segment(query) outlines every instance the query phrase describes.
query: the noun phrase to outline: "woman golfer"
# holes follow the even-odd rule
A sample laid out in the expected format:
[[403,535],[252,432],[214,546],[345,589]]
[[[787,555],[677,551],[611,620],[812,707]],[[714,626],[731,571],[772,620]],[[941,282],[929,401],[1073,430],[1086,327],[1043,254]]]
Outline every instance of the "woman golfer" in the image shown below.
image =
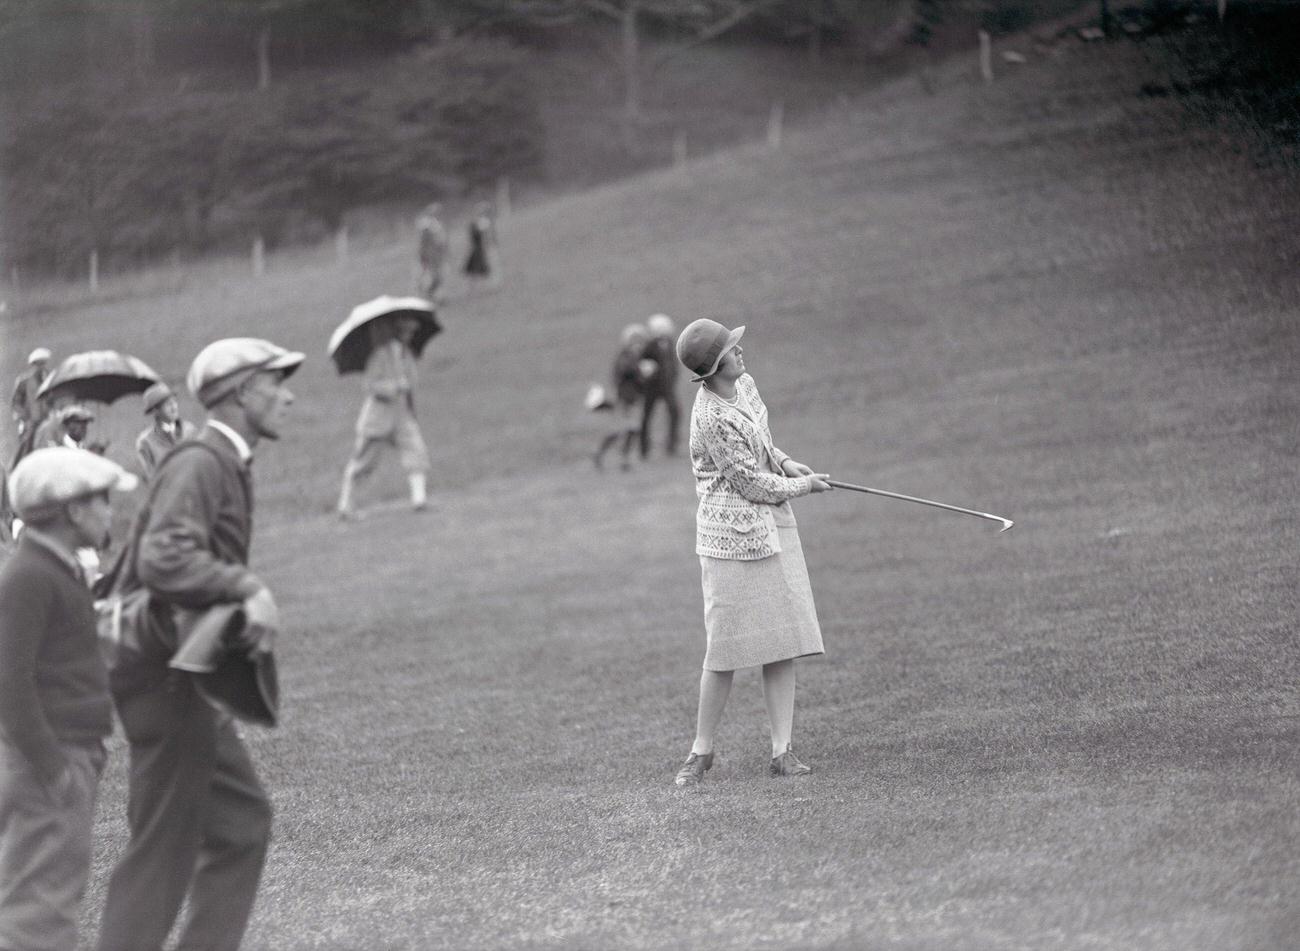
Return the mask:
[[817,474],[773,445],[767,422],[768,414],[752,378],[746,372],[740,340],[745,327],[729,330],[714,320],[698,319],[685,328],[676,344],[677,359],[703,383],[694,400],[690,426],[690,454],[698,494],[696,552],[700,556],[707,642],[700,687],[697,733],[689,756],[675,777],[677,786],[698,784],[712,764],[714,739],[737,669],[760,665],[772,744],[771,775],[800,776],[812,771],[793,754],[791,740],[795,691],[794,658],[824,653],[822,639],[790,498],[831,490],[825,474]]

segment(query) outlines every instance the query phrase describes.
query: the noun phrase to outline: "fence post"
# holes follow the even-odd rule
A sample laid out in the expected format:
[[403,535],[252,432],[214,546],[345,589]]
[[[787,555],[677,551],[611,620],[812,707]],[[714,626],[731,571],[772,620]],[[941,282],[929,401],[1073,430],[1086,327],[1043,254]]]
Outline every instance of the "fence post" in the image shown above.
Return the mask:
[[767,130],[767,143],[769,148],[776,150],[781,148],[783,137],[783,116],[784,108],[782,100],[775,100],[771,107]]
[[681,167],[685,165],[687,161],[687,140],[685,130],[679,130],[674,134],[673,147],[673,162],[675,167]]
[[89,263],[88,267],[89,275],[89,286],[92,293],[97,292],[99,287],[99,265],[97,249],[92,249],[89,255]]
[[252,270],[255,277],[261,277],[265,272],[265,249],[263,236],[259,235],[255,236],[252,246],[251,259]]
[[338,263],[342,263],[346,262],[349,256],[349,232],[346,224],[341,224],[336,232],[335,241],[335,245],[336,259]]
[[509,178],[502,175],[497,181],[496,196],[496,214],[497,220],[503,220],[509,218],[512,210]]
[[979,46],[980,70],[985,83],[993,81],[992,57],[991,52],[991,37],[987,31],[980,30],[978,34],[979,40]]

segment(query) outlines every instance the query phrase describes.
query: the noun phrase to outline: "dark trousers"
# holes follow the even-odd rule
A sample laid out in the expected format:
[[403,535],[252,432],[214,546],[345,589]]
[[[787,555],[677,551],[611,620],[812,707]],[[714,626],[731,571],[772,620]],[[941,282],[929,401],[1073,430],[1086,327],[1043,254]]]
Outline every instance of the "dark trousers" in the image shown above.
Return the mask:
[[231,720],[216,711],[196,692],[187,674],[172,673],[163,685],[141,693],[114,698],[130,747],[128,818],[131,838],[110,879],[98,951],[156,951],[162,947],[188,892],[189,910],[177,947],[186,951],[233,951],[239,947],[251,912],[269,842],[271,809],[247,751]]
[[675,389],[659,390],[647,390],[644,396],[641,428],[640,433],[640,453],[642,458],[648,457],[650,449],[650,424],[655,405],[662,398],[668,414],[668,435],[665,452],[672,454],[676,452],[680,417],[680,405]]

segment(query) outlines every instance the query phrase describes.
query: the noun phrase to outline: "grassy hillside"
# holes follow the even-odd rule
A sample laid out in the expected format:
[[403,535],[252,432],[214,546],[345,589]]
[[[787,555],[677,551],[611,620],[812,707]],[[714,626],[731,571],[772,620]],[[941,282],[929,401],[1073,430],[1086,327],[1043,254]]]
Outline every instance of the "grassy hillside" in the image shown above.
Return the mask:
[[[361,393],[322,358],[328,332],[354,302],[408,285],[410,247],[379,248],[338,268],[317,256],[282,262],[258,283],[232,267],[170,294],[50,311],[6,327],[5,370],[38,341],[58,350],[115,344],[178,377],[201,344],[217,335],[257,332],[313,355],[294,380],[297,430],[259,454],[256,569],[274,585],[293,630],[283,639],[284,728],[249,735],[278,811],[275,843],[247,948],[540,948],[1285,949],[1300,923],[1296,548],[1295,471],[1300,435],[1296,164],[1233,128],[1198,125],[1177,98],[1139,95],[1157,69],[1139,46],[1062,44],[984,87],[955,65],[928,98],[909,80],[859,98],[769,153],[757,146],[522,210],[502,227],[507,281],[496,293],[457,285],[425,364],[421,410],[434,456],[435,511],[413,518],[390,501],[361,523],[340,526],[329,513]],[[674,790],[670,777],[690,744],[703,635],[688,466],[656,457],[627,475],[594,473],[588,459],[604,424],[579,405],[587,381],[603,378],[622,323],[658,311],[747,324],[746,357],[770,407],[777,445],[838,477],[1005,514],[1018,521],[1010,534],[956,515],[840,492],[796,504],[829,655],[801,665],[795,747],[818,771],[805,782],[770,782],[757,674],[740,674],[720,739],[720,765],[696,794]],[[122,845],[124,750],[117,744],[105,782],[88,927],[102,900],[105,870]],[[108,421],[119,456],[139,419],[124,405]],[[395,501],[398,481],[390,465],[374,492]]]

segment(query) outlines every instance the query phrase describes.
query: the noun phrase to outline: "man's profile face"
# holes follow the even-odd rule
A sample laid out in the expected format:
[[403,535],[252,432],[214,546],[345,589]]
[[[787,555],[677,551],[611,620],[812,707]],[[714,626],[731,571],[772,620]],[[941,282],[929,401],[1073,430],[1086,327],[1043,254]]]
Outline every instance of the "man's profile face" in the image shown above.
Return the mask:
[[109,534],[112,518],[111,503],[107,492],[102,492],[68,503],[68,520],[76,527],[80,542],[85,546],[99,548],[106,547],[110,540]]
[[155,412],[158,419],[162,422],[170,424],[176,422],[179,418],[179,405],[177,399],[173,396],[166,399],[159,405]]
[[74,418],[65,420],[64,425],[65,431],[75,442],[80,443],[85,439],[88,431],[88,421],[83,419]]
[[285,375],[283,370],[258,371],[240,387],[241,403],[244,408],[249,425],[261,438],[274,440],[279,438],[288,410],[294,399],[293,393],[284,385]]

